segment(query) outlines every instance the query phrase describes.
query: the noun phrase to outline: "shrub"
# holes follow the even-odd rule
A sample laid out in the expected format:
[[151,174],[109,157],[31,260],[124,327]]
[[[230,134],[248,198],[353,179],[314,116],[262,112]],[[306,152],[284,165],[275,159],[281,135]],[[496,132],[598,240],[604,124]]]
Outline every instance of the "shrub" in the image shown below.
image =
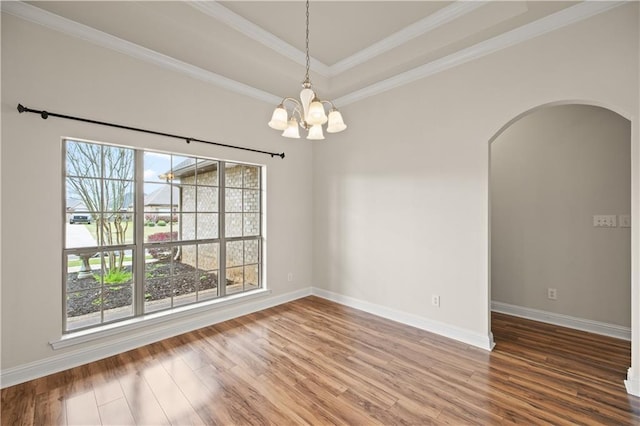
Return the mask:
[[156,224],[158,225],[156,226],[166,226],[167,223],[163,220],[159,220]]
[[[114,269],[109,271],[103,278],[104,279],[104,283],[109,284],[116,284],[123,283],[131,281],[132,276],[132,272],[125,270]],[[95,280],[99,280],[100,279],[99,275],[94,275]],[[118,290],[113,287],[112,290]]]
[[152,227],[154,227],[156,224],[154,222],[150,221],[146,223],[145,226]]
[[[170,257],[174,257],[177,253],[178,247],[173,247],[161,246],[159,247],[153,247],[148,249],[149,255],[156,259],[166,259]],[[176,240],[178,236],[178,232],[174,231],[175,232],[161,232],[152,234],[147,237],[147,241],[151,243],[166,242],[173,240]]]

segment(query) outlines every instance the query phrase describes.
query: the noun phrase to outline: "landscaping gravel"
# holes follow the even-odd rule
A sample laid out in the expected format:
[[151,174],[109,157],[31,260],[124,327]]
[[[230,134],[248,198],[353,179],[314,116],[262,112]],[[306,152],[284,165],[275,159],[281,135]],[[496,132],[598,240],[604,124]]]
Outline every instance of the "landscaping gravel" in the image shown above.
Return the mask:
[[[145,300],[149,301],[165,299],[172,296],[178,296],[217,287],[217,274],[198,270],[192,266],[177,262],[173,262],[173,275],[171,271],[171,263],[168,259],[146,264],[146,273]],[[67,317],[72,317],[100,311],[102,303],[105,310],[124,306],[130,306],[132,302],[132,283],[105,284],[101,286],[101,282],[93,277],[78,278],[78,272],[68,274],[67,285]],[[127,266],[125,270],[131,273],[131,267]]]

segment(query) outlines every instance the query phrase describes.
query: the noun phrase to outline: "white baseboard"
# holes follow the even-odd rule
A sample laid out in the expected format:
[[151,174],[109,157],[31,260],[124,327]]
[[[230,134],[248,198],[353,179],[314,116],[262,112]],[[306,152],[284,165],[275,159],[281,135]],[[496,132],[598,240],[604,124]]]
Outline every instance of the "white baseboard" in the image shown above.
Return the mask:
[[631,341],[631,329],[627,327],[564,315],[500,302],[492,301],[492,311],[542,322],[593,333],[621,339]]
[[388,319],[424,330],[471,345],[486,350],[492,350],[495,345],[493,341],[493,335],[490,333],[487,335],[476,333],[422,317],[396,310],[380,305],[314,287],[312,290],[312,294],[326,299]]
[[629,394],[640,397],[640,377],[636,374],[632,368],[628,369],[627,379],[624,381],[627,392]]
[[173,322],[164,323],[161,327],[157,327],[150,330],[143,327],[134,332],[129,332],[119,335],[111,336],[107,342],[69,351],[41,360],[2,370],[0,374],[0,387],[4,388],[98,360],[181,334],[228,320],[272,307],[307,296],[311,295],[311,286],[303,289],[276,296],[262,298],[245,303],[240,302],[236,305],[226,309],[205,314],[196,315]]

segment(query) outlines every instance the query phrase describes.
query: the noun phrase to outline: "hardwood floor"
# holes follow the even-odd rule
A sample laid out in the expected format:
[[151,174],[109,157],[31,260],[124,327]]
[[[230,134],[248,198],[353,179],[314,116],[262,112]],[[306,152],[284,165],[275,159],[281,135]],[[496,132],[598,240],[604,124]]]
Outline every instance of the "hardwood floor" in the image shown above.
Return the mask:
[[497,346],[491,353],[315,297],[309,297],[147,346],[96,362],[2,390],[2,425],[190,424],[313,424],[385,425],[422,424],[640,424],[640,399],[626,394],[623,383],[630,360],[630,343],[494,313],[492,324]]

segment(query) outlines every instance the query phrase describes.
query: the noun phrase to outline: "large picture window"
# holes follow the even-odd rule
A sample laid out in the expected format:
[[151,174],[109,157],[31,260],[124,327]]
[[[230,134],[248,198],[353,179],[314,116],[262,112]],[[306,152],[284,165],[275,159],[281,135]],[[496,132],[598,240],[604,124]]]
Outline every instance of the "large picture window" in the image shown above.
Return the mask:
[[134,149],[68,139],[64,143],[65,184],[64,301],[64,332],[74,331],[257,289],[262,288],[262,170],[260,166]]

